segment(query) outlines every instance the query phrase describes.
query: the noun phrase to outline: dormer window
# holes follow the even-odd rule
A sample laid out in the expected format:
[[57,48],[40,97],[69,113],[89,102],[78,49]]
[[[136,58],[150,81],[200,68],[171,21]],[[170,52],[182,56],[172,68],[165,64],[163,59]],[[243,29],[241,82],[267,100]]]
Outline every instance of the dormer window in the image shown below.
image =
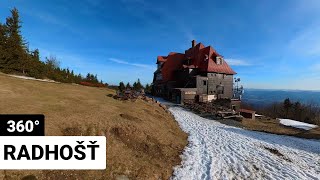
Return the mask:
[[209,57],[206,53],[204,61],[208,61],[209,59]]
[[216,58],[216,64],[219,65],[223,64],[224,61],[222,57],[218,56]]

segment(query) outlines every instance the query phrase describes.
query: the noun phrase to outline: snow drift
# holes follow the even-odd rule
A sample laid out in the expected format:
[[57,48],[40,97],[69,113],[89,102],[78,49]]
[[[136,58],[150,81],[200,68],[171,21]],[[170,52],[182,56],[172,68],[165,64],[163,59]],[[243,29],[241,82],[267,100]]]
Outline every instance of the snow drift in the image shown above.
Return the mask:
[[310,124],[306,123],[293,120],[289,119],[279,119],[281,124],[286,125],[284,126],[289,126],[300,129],[308,130],[318,127],[317,125]]

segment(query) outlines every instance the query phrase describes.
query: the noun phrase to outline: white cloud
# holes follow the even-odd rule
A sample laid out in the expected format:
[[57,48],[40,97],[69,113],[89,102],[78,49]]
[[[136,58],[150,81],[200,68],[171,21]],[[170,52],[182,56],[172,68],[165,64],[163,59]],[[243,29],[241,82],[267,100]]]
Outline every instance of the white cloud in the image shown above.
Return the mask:
[[250,66],[251,64],[245,61],[246,60],[236,59],[226,59],[227,63],[232,66]]
[[155,67],[151,65],[136,63],[130,63],[130,62],[115,58],[109,58],[109,61],[115,62],[115,63],[128,65],[133,66],[144,68],[149,69],[153,69],[151,70],[155,69]]

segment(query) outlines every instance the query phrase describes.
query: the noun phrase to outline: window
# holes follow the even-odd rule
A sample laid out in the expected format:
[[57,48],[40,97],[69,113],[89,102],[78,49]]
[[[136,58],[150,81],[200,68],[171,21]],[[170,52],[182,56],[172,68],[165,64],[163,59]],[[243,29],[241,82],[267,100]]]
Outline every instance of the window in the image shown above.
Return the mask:
[[207,81],[204,80],[203,82],[203,86],[206,86],[207,85]]
[[222,85],[217,85],[216,90],[217,88],[217,93],[220,94],[224,94],[224,86]]
[[209,59],[209,57],[206,53],[204,61],[208,61]]
[[221,65],[219,64],[223,64],[223,58],[221,57],[216,57],[216,64]]

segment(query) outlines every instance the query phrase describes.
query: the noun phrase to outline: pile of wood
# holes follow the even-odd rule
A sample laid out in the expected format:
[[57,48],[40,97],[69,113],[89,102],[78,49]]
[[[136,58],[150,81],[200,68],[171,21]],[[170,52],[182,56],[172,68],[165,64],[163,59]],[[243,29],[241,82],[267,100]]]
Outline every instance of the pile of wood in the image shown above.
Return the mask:
[[186,108],[198,114],[215,114],[217,110],[216,107],[211,107],[209,103],[197,103],[189,102],[185,102],[184,105]]
[[[166,105],[160,103],[160,102],[153,98],[147,96],[143,93],[132,92],[122,93],[117,92],[117,95],[114,95],[113,98],[119,100],[125,101],[129,100],[134,101],[138,99],[140,99],[146,101],[146,102],[151,104],[155,104],[162,108],[164,110],[169,114],[172,116],[174,116],[171,113],[168,109]],[[109,97],[113,97],[112,96],[111,94],[107,96],[109,96]]]
[[139,98],[143,98],[145,97],[145,93],[140,91],[130,90],[126,90],[122,92],[121,91],[117,91],[117,93],[114,97],[114,99],[123,100],[123,101],[130,100],[134,101],[135,100]]
[[215,115],[219,112],[230,111],[232,110],[228,107],[223,106],[214,104],[215,103],[201,103],[187,102],[189,103],[184,103],[184,106],[190,110],[198,114],[210,114]]
[[184,105],[186,108],[192,111],[201,116],[205,116],[210,115],[221,118],[222,119],[228,119],[241,120],[242,118],[238,113],[231,109],[230,106],[230,105],[223,103],[201,103],[189,102],[185,102]]

